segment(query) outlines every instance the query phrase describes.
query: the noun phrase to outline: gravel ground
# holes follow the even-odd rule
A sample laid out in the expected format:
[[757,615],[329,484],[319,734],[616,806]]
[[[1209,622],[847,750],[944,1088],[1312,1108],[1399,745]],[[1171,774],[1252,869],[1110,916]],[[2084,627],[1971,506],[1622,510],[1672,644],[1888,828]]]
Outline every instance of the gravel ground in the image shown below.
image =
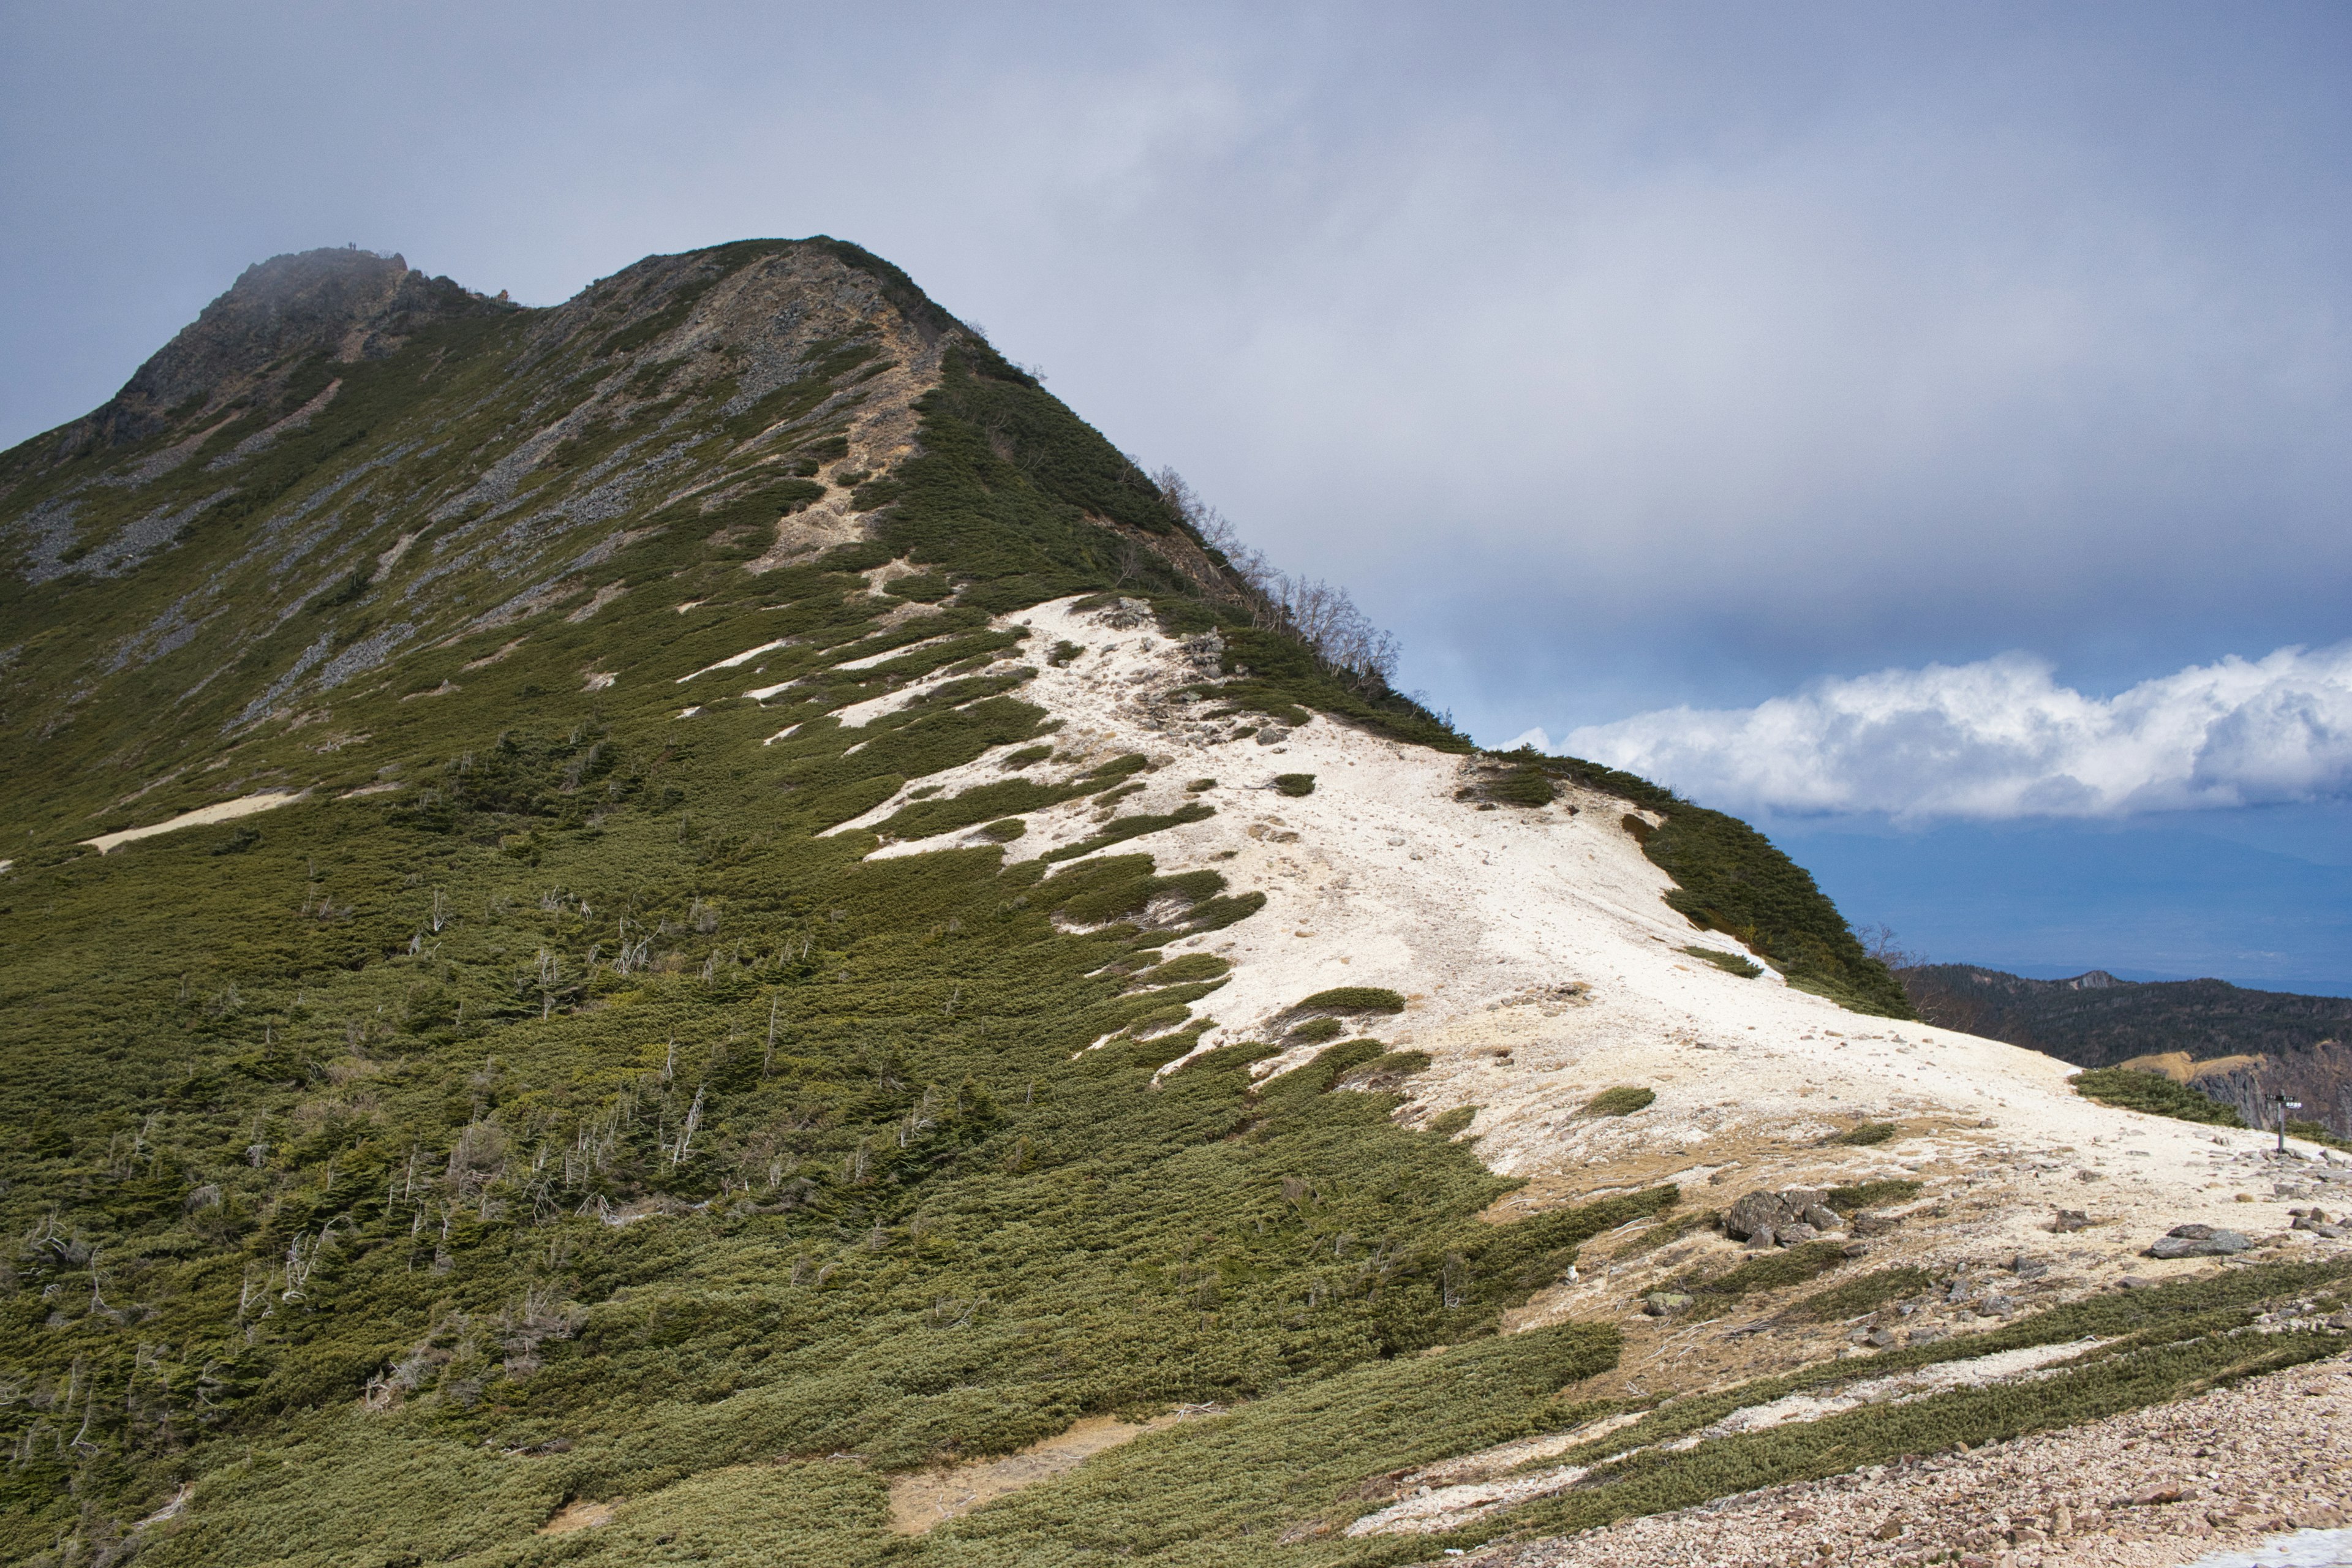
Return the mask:
[[1785,1568],[1812,1564],[1879,1563],[1902,1568],[1954,1560],[1963,1568],[2174,1568],[2221,1551],[2252,1552],[2276,1532],[2352,1525],[2352,1354],[2095,1424],[1739,1496],[1684,1512],[1634,1521],[1573,1537],[1475,1552],[1448,1562],[1507,1568]]

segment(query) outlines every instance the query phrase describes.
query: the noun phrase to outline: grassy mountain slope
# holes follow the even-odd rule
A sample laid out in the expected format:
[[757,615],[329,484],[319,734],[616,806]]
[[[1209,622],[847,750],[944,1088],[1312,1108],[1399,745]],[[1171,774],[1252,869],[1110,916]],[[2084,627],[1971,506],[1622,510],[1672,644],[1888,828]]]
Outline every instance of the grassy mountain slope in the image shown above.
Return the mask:
[[[1614,1361],[1612,1329],[1494,1336],[1505,1310],[1559,1278],[1589,1239],[1675,1201],[1658,1188],[1495,1225],[1477,1217],[1508,1186],[1444,1130],[1399,1126],[1391,1092],[1332,1087],[1363,1048],[1261,1085],[1236,1047],[1155,1081],[1165,1043],[1087,1044],[1211,994],[1215,973],[1144,973],[1171,937],[1249,918],[1253,890],[1133,853],[1013,865],[990,846],[869,861],[875,832],[827,834],[922,775],[1013,749],[1054,796],[1107,798],[1134,768],[1070,754],[1022,689],[1047,650],[991,626],[992,614],[1077,592],[1148,597],[1171,632],[1223,631],[1219,692],[1256,712],[1312,707],[1407,742],[1465,744],[1405,700],[1349,689],[1227,607],[1218,566],[1130,462],[882,261],[823,239],[751,242],[638,263],[552,310],[521,310],[361,253],[320,252],[257,268],[104,410],[0,458],[0,1211],[16,1240],[0,1269],[0,1561],[312,1563],[627,1560],[1262,1561],[1269,1537],[1359,1509],[1362,1479],[1558,1422],[1557,1395]],[[1667,816],[1647,847],[1697,914],[1855,1005],[1895,1011],[1810,879],[1737,823],[1589,769],[1574,775]],[[887,1530],[887,1477],[936,1460],[1013,1450],[1084,1415],[1192,1403],[1239,1410],[1135,1444],[1114,1466],[916,1541]],[[295,805],[93,852],[80,842],[267,789],[307,792]],[[1430,1543],[1320,1536],[1290,1549],[1300,1563],[1404,1561]],[[535,1533],[567,1500],[645,1502],[613,1532]],[[726,660],[766,695],[712,700],[677,677]],[[937,676],[922,700],[849,729],[837,710]]]

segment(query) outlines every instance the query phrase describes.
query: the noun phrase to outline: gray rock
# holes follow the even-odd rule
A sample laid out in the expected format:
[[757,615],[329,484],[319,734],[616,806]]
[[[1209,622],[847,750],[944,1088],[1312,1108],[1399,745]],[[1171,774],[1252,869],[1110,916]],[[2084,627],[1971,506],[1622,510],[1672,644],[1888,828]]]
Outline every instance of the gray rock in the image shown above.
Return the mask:
[[1655,1317],[1664,1317],[1689,1307],[1694,1300],[1689,1294],[1667,1291],[1654,1291],[1643,1297],[1643,1309],[1646,1314]]
[[1940,1327],[1924,1327],[1908,1331],[1907,1342],[1916,1345],[1937,1342],[1948,1337],[1948,1331]]
[[1262,746],[1272,746],[1287,739],[1290,731],[1286,728],[1276,725],[1269,725],[1259,730],[1255,736],[1255,742]]
[[1801,1216],[1804,1221],[1815,1228],[1817,1232],[1827,1232],[1845,1227],[1845,1220],[1824,1204],[1816,1203],[1807,1207]]
[[2088,1228],[2095,1224],[2084,1211],[2058,1209],[2051,1227],[2054,1233],[2066,1234]]
[[1867,1336],[1867,1342],[1875,1347],[1883,1349],[1890,1348],[1897,1343],[1898,1337],[1893,1330],[1885,1328],[1872,1330]]
[[2200,1224],[2186,1224],[2178,1226],[2147,1248],[2144,1255],[2157,1258],[2174,1258],[2231,1255],[2249,1250],[2253,1244],[2242,1233]]
[[2011,1271],[2022,1280],[2029,1280],[2044,1277],[2049,1271],[2050,1266],[2047,1262],[2019,1254],[2010,1265]]
[[[1780,1191],[1756,1190],[1742,1195],[1725,1213],[1723,1224],[1726,1234],[1756,1246],[1770,1246],[1777,1240],[1786,1245],[1792,1230],[1802,1230],[1806,1240],[1838,1223],[1836,1215],[1825,1206],[1826,1192],[1814,1189],[1790,1189]],[[1833,1224],[1824,1226],[1814,1222],[1811,1216],[1816,1210]]]
[[1798,1220],[1775,1232],[1775,1237],[1779,1244],[1784,1246],[1792,1246],[1815,1239],[1819,1233],[1812,1225]]
[[1849,1226],[1850,1234],[1858,1237],[1868,1237],[1883,1234],[1895,1228],[1899,1221],[1892,1216],[1865,1213],[1854,1217]]
[[1772,1230],[1786,1216],[1777,1193],[1759,1190],[1743,1194],[1724,1212],[1723,1224],[1726,1234],[1737,1239],[1751,1238],[1759,1231]]

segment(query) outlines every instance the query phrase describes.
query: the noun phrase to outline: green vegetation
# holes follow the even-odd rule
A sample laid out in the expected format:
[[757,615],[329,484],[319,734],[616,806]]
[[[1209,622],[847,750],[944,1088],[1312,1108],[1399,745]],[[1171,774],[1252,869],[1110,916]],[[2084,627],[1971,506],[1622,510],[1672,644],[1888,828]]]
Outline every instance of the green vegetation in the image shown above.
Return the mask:
[[1713,1278],[1685,1278],[1675,1288],[1724,1304],[1754,1292],[1801,1284],[1846,1262],[1843,1244],[1828,1240],[1816,1240],[1756,1256]]
[[1391,989],[1369,986],[1345,986],[1325,990],[1306,997],[1289,1010],[1290,1016],[1300,1016],[1314,1013],[1352,1014],[1371,1013],[1391,1015],[1402,1013],[1405,1005],[1404,996]]
[[1583,1109],[1585,1114],[1602,1117],[1622,1117],[1640,1111],[1654,1102],[1656,1096],[1654,1090],[1646,1086],[1614,1086],[1597,1093],[1587,1101]]
[[1308,773],[1285,773],[1276,775],[1273,782],[1277,792],[1286,796],[1302,797],[1311,794],[1315,786],[1315,775]]
[[1824,1141],[1830,1144],[1857,1147],[1874,1146],[1887,1142],[1898,1134],[1900,1127],[1894,1123],[1866,1121]]
[[1923,1190],[1920,1182],[1905,1178],[1890,1178],[1829,1189],[1827,1205],[1838,1213],[1849,1215],[1862,1211],[1909,1201]]
[[2336,1135],[2326,1124],[2290,1118],[2285,1121],[2285,1130],[2289,1137],[2300,1139],[2341,1150],[2352,1151],[2352,1141]]
[[1765,971],[1751,961],[1738,955],[1696,945],[1687,945],[1679,950],[1685,954],[1704,961],[1735,976],[1752,979],[1761,975]]
[[2236,1110],[2160,1075],[2130,1068],[2097,1068],[2074,1075],[2068,1080],[2079,1095],[2112,1106],[2184,1121],[2224,1127],[2242,1127],[2245,1124]]
[[[0,574],[0,761],[10,781],[0,902],[0,1219],[17,1239],[0,1267],[0,1560],[118,1562],[130,1527],[191,1486],[190,1509],[138,1537],[153,1563],[651,1561],[1254,1563],[1285,1531],[1348,1516],[1366,1475],[1541,1428],[1616,1351],[1605,1329],[1496,1335],[1503,1312],[1561,1277],[1585,1242],[1675,1204],[1669,1187],[1492,1225],[1480,1217],[1509,1187],[1456,1142],[1473,1107],[1403,1127],[1392,1091],[1428,1058],[1341,1036],[1406,1005],[1392,989],[1349,986],[1307,997],[1284,1020],[1323,1051],[1298,1071],[1254,1081],[1266,1042],[1193,1055],[1227,961],[1164,947],[1252,917],[1265,895],[1110,848],[1212,812],[1120,816],[1046,859],[1005,863],[1028,811],[1131,792],[1149,761],[1062,762],[991,616],[1069,593],[1134,594],[1177,636],[1217,630],[1226,668],[1204,695],[1294,726],[1319,712],[1454,752],[1468,743],[1404,697],[1344,689],[1291,640],[1250,627],[1156,552],[1131,571],[1120,545],[1184,526],[1133,464],[874,257],[823,239],[756,242],[639,263],[557,311],[518,311],[454,291],[388,355],[257,366],[246,403],[179,408],[136,439],[30,442],[0,458],[0,524],[48,579]],[[890,1474],[1021,1447],[1089,1415],[1228,1405],[918,1542],[887,1529]],[[911,461],[852,482],[874,539],[774,566],[777,521],[821,496],[874,379],[911,340],[884,321],[876,293],[947,356]],[[258,818],[89,853],[78,839],[279,786],[310,793]],[[757,352],[665,353],[730,298],[759,318]],[[778,278],[834,263],[826,312],[751,310]],[[1431,1545],[1312,1538],[1301,1563],[1397,1562]],[[535,1535],[567,1499],[630,1499],[604,1531]],[[1003,775],[950,795],[934,776],[993,755]],[[882,842],[969,831],[958,847],[869,860]],[[903,557],[920,569],[877,599],[858,574]],[[340,384],[304,426],[239,447]]]
[[1794,1316],[1821,1321],[1843,1321],[1873,1311],[1888,1301],[1924,1292],[1933,1281],[1927,1271],[1909,1265],[1875,1270],[1844,1281],[1801,1300],[1791,1310]]

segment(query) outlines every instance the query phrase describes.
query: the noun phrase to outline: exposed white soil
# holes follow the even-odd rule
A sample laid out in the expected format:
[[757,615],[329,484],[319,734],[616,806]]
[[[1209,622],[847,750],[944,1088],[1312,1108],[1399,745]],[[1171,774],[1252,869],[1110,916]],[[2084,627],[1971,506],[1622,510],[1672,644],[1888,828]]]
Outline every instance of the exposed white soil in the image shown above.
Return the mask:
[[[1280,1015],[1310,994],[1339,985],[1389,986],[1409,998],[1402,1016],[1361,1020],[1382,1041],[1429,1055],[1401,1118],[1417,1123],[1460,1105],[1478,1108],[1467,1132],[1490,1167],[1529,1183],[1497,1216],[1672,1180],[1707,1204],[1760,1186],[1831,1185],[1902,1175],[1928,1181],[1939,1226],[1906,1226],[1880,1247],[1889,1257],[1963,1251],[1988,1260],[2051,1248],[2054,1211],[2084,1208],[2101,1226],[2079,1237],[2055,1273],[2084,1287],[2127,1271],[2155,1278],[2199,1267],[2130,1256],[2174,1225],[2195,1220],[2267,1237],[2287,1230],[2286,1195],[2320,1152],[2304,1144],[2283,1174],[2263,1160],[2263,1134],[2203,1127],[2097,1106],[2067,1087],[2071,1068],[2047,1056],[1952,1031],[1855,1015],[1766,974],[1743,980],[1681,950],[1739,951],[1727,937],[1697,930],[1663,901],[1672,884],[1624,827],[1626,802],[1577,791],[1545,807],[1480,810],[1457,799],[1461,762],[1318,718],[1275,739],[1256,716],[1208,719],[1217,701],[1179,693],[1214,672],[1213,647],[1171,643],[1147,617],[1118,609],[1076,615],[1066,599],[1003,618],[1032,635],[996,668],[1034,668],[1022,695],[1063,721],[1043,778],[1133,752],[1154,764],[1112,815],[1166,814],[1197,799],[1217,814],[1103,850],[1152,853],[1165,872],[1209,868],[1269,898],[1265,911],[1224,931],[1169,943],[1166,952],[1211,951],[1234,963],[1231,982],[1203,1005],[1215,1018],[1198,1049],[1267,1037]],[[1623,1312],[1641,1284],[1637,1269],[1581,1279],[1538,1298],[1514,1324]],[[1031,815],[1008,859],[1032,858],[1100,831],[1104,813],[1082,799]],[[946,795],[1003,778],[1005,749],[917,781],[844,829],[877,825],[928,785]],[[1629,1118],[1582,1115],[1585,1100],[1615,1084],[1650,1087],[1657,1101]],[[840,710],[843,724],[860,727],[945,680],[944,673]],[[1898,1123],[1902,1136],[1872,1148],[1823,1147],[1822,1140],[1868,1120]],[[966,830],[878,848],[895,857],[982,841]],[[1308,796],[1277,795],[1276,773],[1314,773]],[[1061,640],[1085,650],[1060,667],[1043,657]],[[1262,1066],[1280,1072],[1313,1056],[1310,1045]]]
[[[1640,1419],[1632,1414],[1571,1432],[1501,1445],[1400,1479],[1401,1500],[1354,1521],[1344,1532],[1350,1537],[1388,1534],[1433,1533],[1459,1529],[1530,1499],[1561,1491],[1581,1480],[1595,1467],[1568,1466],[1513,1474],[1525,1465],[1603,1436],[1612,1426]],[[1955,1389],[2021,1381],[2095,1348],[2097,1341],[2084,1340],[1931,1364],[1912,1372],[1844,1384],[1832,1393],[1802,1393],[1735,1411],[1700,1432],[1662,1446],[1668,1450],[1687,1449],[1707,1439],[1822,1418],[1869,1405],[1903,1403]],[[1637,1447],[1606,1457],[1601,1463],[1612,1463],[1646,1450]]]
[[1763,1568],[1763,1564],[1874,1563],[1897,1568],[1955,1562],[1968,1568],[2168,1568],[2186,1563],[2334,1563],[2347,1562],[2352,1535],[2342,1529],[2352,1502],[2352,1363],[2338,1357],[2164,1405],[2001,1444],[1746,1494],[1676,1513],[1635,1520],[1571,1537],[1481,1551],[1440,1561],[1494,1568]]
[[573,610],[564,617],[567,624],[578,624],[585,621],[624,595],[626,590],[625,583],[616,581],[604,585],[595,590],[589,602]]
[[460,665],[461,670],[472,670],[491,666],[509,657],[522,646],[526,639],[518,637],[504,644],[497,650]]
[[677,683],[682,684],[699,676],[741,666],[758,656],[791,646],[796,639],[786,637],[768,641],[677,678]]
[[97,848],[102,856],[123,844],[189,827],[236,820],[307,797],[309,791],[267,791],[192,810],[158,823],[103,835],[81,842]]

